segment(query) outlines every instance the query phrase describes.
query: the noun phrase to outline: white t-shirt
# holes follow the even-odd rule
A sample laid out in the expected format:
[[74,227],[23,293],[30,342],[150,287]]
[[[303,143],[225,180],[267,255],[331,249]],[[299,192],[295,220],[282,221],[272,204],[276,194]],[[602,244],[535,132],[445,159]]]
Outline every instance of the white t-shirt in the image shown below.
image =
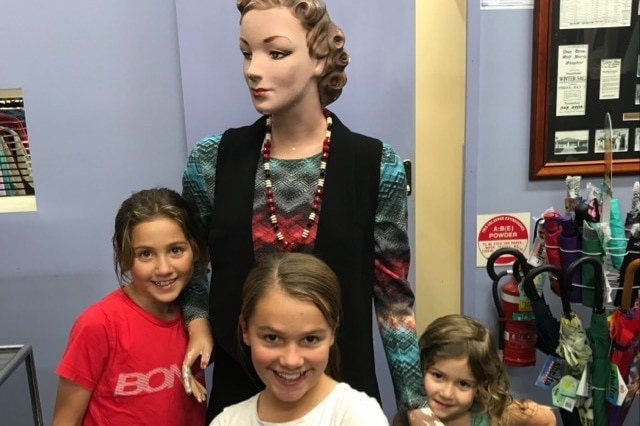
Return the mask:
[[227,407],[211,422],[210,426],[233,426],[237,425],[258,426],[347,426],[389,426],[388,420],[377,401],[363,392],[355,390],[345,383],[338,383],[326,398],[303,417],[289,422],[277,423],[268,422],[260,420],[257,413],[258,394],[240,403]]

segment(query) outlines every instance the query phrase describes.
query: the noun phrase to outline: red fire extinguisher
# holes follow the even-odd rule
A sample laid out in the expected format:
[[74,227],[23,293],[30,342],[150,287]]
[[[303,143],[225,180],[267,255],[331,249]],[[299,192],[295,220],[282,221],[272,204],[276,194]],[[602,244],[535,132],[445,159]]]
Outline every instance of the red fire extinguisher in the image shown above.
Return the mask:
[[[512,271],[504,271],[499,274],[495,273],[494,265],[497,258],[506,254],[515,255],[514,251],[518,253],[514,267],[520,262],[527,262],[523,255],[515,249],[505,249],[498,250],[490,256],[487,267],[490,276],[493,280],[492,292],[494,301],[499,317],[499,347],[502,353],[502,360],[505,365],[520,367],[535,365],[536,357],[536,345],[537,335],[535,331],[533,315],[530,302],[527,298],[521,296],[518,282]],[[503,278],[511,277],[507,280]]]

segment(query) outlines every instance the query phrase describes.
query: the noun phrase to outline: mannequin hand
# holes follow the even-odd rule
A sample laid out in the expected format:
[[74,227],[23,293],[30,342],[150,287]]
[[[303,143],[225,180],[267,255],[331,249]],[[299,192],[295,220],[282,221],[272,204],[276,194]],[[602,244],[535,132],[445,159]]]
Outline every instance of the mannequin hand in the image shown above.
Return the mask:
[[425,408],[423,409],[415,409],[407,412],[408,424],[411,426],[443,426],[443,423],[432,413],[430,409]]
[[[191,321],[188,326],[189,340],[182,368],[182,380],[187,394],[192,394],[195,386],[193,384],[194,380],[191,372],[191,368],[198,358],[200,358],[200,368],[204,370],[208,365],[214,348],[214,344],[208,320],[203,318],[199,318]],[[204,394],[206,398],[206,389]]]
[[206,387],[193,376],[191,372],[191,369],[187,367],[183,367],[182,376],[182,380],[185,387],[186,394],[191,394],[195,397],[197,401],[201,403],[206,401],[207,397],[207,391]]

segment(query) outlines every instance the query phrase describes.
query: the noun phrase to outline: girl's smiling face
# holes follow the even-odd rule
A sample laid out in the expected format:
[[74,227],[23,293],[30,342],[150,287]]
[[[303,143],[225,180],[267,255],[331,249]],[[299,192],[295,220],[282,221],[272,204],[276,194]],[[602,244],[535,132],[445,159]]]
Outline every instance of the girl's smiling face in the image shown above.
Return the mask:
[[450,359],[437,359],[435,363],[427,369],[424,379],[424,384],[429,402],[429,406],[439,419],[446,424],[464,424],[470,417],[470,413],[477,391],[477,384],[469,366],[467,357]]
[[134,259],[130,271],[132,282],[124,288],[128,295],[140,306],[157,317],[164,318],[172,318],[175,309],[173,303],[188,283],[192,275],[193,270],[194,254],[188,239],[179,224],[172,219],[165,217],[159,217],[148,221],[141,222],[134,226],[131,232],[131,236]]
[[335,331],[329,325],[322,313],[313,303],[297,299],[288,294],[276,285],[259,300],[252,315],[241,323],[243,342],[250,347],[252,361],[256,371],[266,387],[260,400],[268,404],[292,410],[306,411],[306,407],[312,408],[317,402],[319,396],[326,393],[325,384],[328,378],[325,372],[329,359],[330,348],[334,343]]

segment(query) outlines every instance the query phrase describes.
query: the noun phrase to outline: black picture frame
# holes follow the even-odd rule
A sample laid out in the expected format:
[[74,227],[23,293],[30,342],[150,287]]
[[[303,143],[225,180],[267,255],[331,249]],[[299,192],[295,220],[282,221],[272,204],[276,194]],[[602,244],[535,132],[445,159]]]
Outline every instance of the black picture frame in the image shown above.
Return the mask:
[[[593,176],[604,174],[604,153],[602,147],[604,120],[607,112],[611,114],[614,142],[613,175],[640,174],[640,103],[640,19],[637,0],[630,0],[629,26],[597,26],[598,22],[576,20],[574,26],[566,24],[575,18],[568,11],[582,13],[581,9],[570,10],[575,4],[580,7],[606,5],[608,0],[536,0],[534,8],[532,99],[530,139],[530,180],[563,178],[569,175]],[[619,58],[618,98],[601,99],[601,89],[612,82],[602,70],[615,62]],[[578,110],[576,115],[568,115],[566,108],[572,108],[572,101]],[[576,63],[585,70],[572,74],[571,68]],[[579,80],[573,87],[564,81],[571,78]],[[564,14],[561,27],[561,7]],[[564,80],[559,83],[559,73]]]

